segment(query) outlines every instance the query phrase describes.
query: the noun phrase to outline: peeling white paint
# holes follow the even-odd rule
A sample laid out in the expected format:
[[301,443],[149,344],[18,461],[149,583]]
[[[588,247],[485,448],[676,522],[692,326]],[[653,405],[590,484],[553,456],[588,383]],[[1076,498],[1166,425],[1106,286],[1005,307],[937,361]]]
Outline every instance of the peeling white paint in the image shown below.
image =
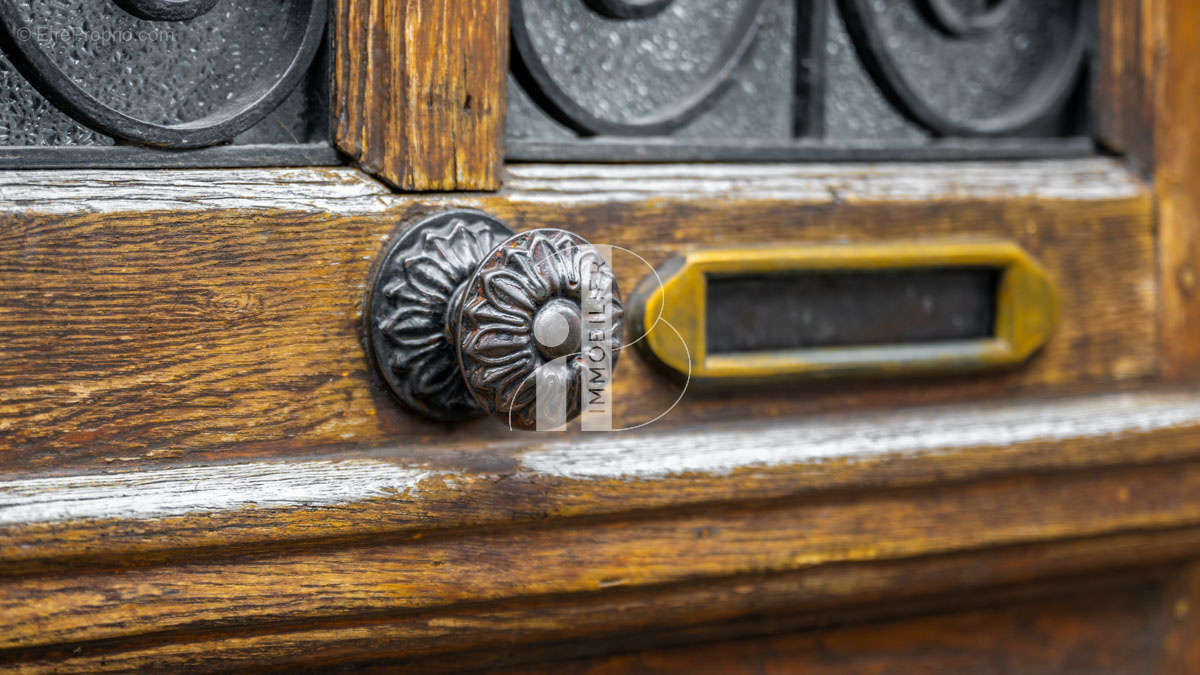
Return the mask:
[[39,478],[0,482],[0,525],[98,518],[148,519],[239,509],[248,507],[269,508],[327,506],[406,494],[432,473],[422,469],[407,468],[379,460],[310,460],[284,463],[259,462],[233,465],[189,467],[106,474]]
[[[854,461],[887,455],[912,456],[958,449],[984,453],[1017,444],[1078,438],[1119,437],[1200,423],[1200,396],[1181,392],[1120,394],[1017,403],[954,405],[873,414],[855,413],[759,427],[680,431],[658,434],[588,434],[561,442],[548,433],[520,456],[518,474],[529,480],[550,479],[592,480],[597,479],[647,480],[692,474],[724,475],[736,470],[817,463],[834,459]],[[436,480],[440,489],[459,490],[485,476],[465,472],[435,471],[420,465],[405,465],[381,459],[354,459],[248,463],[0,481],[0,526],[89,519],[143,520],[250,508],[297,508],[347,505],[375,498],[401,498],[420,503],[422,480]]]
[[[1143,193],[1146,187],[1118,162],[1105,157],[1071,160],[940,163],[737,164],[655,164],[613,165],[515,164],[508,166],[503,196],[509,202],[550,203],[629,202],[661,197],[671,199],[737,198],[822,203],[841,201],[924,201],[940,198],[1004,199],[1022,197],[1069,200],[1130,198]],[[103,170],[59,171],[0,171],[0,212],[37,210],[46,213],[103,213],[125,211],[192,211],[216,209],[268,210],[279,209],[305,212],[374,213],[398,206],[413,198],[394,194],[362,172],[347,168],[275,168],[267,169],[195,169],[140,171]],[[415,197],[427,205],[481,205],[488,200],[474,193]]]
[[1048,403],[1000,404],[988,409],[985,404],[940,407],[930,411],[913,410],[866,416],[862,415],[808,419],[799,423],[755,429],[638,436],[611,435],[577,442],[553,444],[524,454],[521,462],[528,471],[575,479],[600,478],[652,479],[689,473],[726,474],[740,468],[778,466],[836,459],[859,459],[888,454],[928,453],[957,448],[996,448],[1029,442],[1125,435],[1200,423],[1200,399],[1188,395],[1158,397],[1148,404],[1146,395],[1115,395]]
[[813,203],[847,200],[925,201],[942,198],[1000,199],[1021,198],[1080,200],[1132,198],[1144,192],[1145,186],[1119,163],[1105,157],[1074,160],[971,163],[920,163],[764,165],[749,164],[608,165],[510,165],[505,190],[509,200],[543,203],[593,201],[635,201],[653,197],[726,198],[788,200]]
[[290,210],[303,212],[366,213],[380,211],[395,205],[395,198],[386,188],[356,170],[341,168],[273,168],[269,169],[196,169],[140,171],[101,170],[59,171],[0,171],[0,211],[35,211],[54,214],[208,210],[215,209],[269,210]]

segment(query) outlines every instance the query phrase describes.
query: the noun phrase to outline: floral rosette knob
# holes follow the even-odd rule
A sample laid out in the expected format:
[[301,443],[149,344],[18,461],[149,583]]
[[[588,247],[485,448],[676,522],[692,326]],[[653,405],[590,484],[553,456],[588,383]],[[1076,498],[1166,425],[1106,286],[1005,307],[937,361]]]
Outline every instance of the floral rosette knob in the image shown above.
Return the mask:
[[601,252],[579,236],[559,229],[537,229],[514,235],[503,223],[481,212],[464,210],[439,213],[420,221],[396,238],[379,262],[367,298],[366,332],[369,352],[392,393],[410,407],[433,418],[452,421],[488,412],[513,429],[545,429],[548,418],[560,425],[580,414],[585,381],[596,383],[601,363],[608,372],[615,366],[622,341],[622,306],[616,278]]

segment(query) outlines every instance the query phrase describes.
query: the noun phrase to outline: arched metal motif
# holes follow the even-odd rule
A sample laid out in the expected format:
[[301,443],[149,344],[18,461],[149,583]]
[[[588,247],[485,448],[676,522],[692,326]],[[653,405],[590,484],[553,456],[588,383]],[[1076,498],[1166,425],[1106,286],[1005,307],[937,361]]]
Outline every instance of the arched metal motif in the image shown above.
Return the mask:
[[673,4],[674,0],[584,0],[593,10],[610,18],[619,19],[637,19],[648,18],[660,13]]
[[213,8],[219,0],[114,0],[117,4],[131,14],[145,20],[162,21],[181,21],[191,19],[205,14]]
[[[1086,32],[1083,26],[1083,10],[1076,7],[1071,42],[1056,58],[1045,64],[1036,77],[1030,81],[1024,95],[986,117],[967,120],[954,119],[921,96],[899,66],[887,45],[888,37],[874,19],[870,0],[840,0],[839,6],[855,46],[867,69],[893,105],[916,122],[943,136],[994,136],[1019,134],[1058,113],[1075,90],[1074,86],[1081,74],[1086,48]],[[924,4],[925,14],[949,39],[969,39],[1000,27],[1013,10],[1014,0],[1000,0],[1000,4],[973,14],[965,13],[947,0],[916,0]]]
[[[700,79],[700,84],[688,95],[667,105],[652,113],[627,121],[616,121],[599,117],[576,102],[553,78],[534,45],[526,23],[524,0],[510,0],[512,42],[514,46],[514,69],[532,98],[561,123],[584,135],[651,136],[667,134],[687,124],[710,107],[730,83],[730,77],[749,51],[757,32],[758,19],[765,0],[748,0],[735,20],[728,38],[722,46],[718,57]],[[584,0],[590,7],[608,15],[629,18],[652,15],[666,8],[672,1],[600,0]]]
[[939,26],[951,36],[968,36],[981,34],[996,28],[1008,20],[1017,4],[1016,0],[976,0],[984,4],[989,2],[995,3],[990,6],[981,6],[972,11],[965,11],[956,5],[953,0],[923,0],[925,9]]
[[[225,142],[259,122],[285,99],[299,83],[311,64],[321,41],[326,21],[327,0],[298,0],[296,11],[287,14],[281,27],[283,34],[281,53],[268,61],[276,65],[260,75],[245,93],[234,97],[218,111],[199,119],[177,124],[165,125],[142,120],[115,109],[101,101],[75,83],[38,45],[37,40],[26,39],[33,31],[16,6],[16,0],[0,0],[0,35],[5,53],[20,72],[47,100],[82,124],[117,138],[138,144],[177,149],[202,147]],[[171,1],[167,0],[126,0],[152,12],[165,12],[168,5],[186,5],[190,11],[202,9],[208,0]]]

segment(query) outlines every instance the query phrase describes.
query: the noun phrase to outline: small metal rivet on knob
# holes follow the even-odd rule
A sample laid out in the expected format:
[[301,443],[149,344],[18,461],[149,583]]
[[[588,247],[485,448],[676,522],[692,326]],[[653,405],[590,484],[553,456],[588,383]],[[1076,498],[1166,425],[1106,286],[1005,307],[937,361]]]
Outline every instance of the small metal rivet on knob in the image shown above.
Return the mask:
[[581,347],[581,316],[579,304],[560,298],[555,298],[539,309],[533,320],[533,335],[539,351],[545,359],[552,360],[579,352]]
[[366,337],[370,353],[389,389],[409,407],[435,419],[451,421],[489,413],[522,430],[538,426],[536,380],[562,382],[566,420],[578,415],[581,407],[580,384],[583,368],[585,286],[611,290],[598,321],[592,300],[587,335],[608,345],[614,367],[622,339],[620,295],[610,267],[586,240],[560,229],[539,229],[515,234],[500,221],[480,211],[458,210],[434,214],[405,229],[386,249],[375,268],[366,303]]

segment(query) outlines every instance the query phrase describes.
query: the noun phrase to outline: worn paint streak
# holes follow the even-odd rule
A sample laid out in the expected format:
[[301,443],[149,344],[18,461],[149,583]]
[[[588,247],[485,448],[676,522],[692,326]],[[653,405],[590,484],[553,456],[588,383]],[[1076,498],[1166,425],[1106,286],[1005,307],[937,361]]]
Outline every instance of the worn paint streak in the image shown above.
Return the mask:
[[214,209],[281,210],[310,213],[371,213],[384,210],[392,205],[388,190],[358,170],[339,168],[293,169],[194,169],[132,172],[116,170],[46,171],[0,171],[0,212],[24,213],[31,210],[51,214],[99,213],[169,211],[202,211]]
[[411,493],[430,472],[422,469],[402,467],[378,460],[314,460],[283,463],[260,462],[234,465],[189,467],[113,474],[38,478],[0,483],[0,525],[96,518],[147,519],[252,507],[267,508],[287,508],[334,505]]
[[838,418],[814,418],[798,423],[749,431],[708,431],[702,434],[676,434],[650,437],[612,436],[585,443],[561,443],[527,453],[521,459],[526,468],[539,473],[572,478],[626,478],[649,479],[689,473],[725,474],[740,468],[776,466],[837,459],[851,459],[893,454],[914,454],[966,448],[998,448],[1021,443],[1132,434],[1196,423],[1200,418],[1200,399],[1189,396],[1163,396],[1161,400],[1147,402],[1147,395],[1110,395],[1044,404],[1037,403],[958,406],[942,407],[934,415],[927,411],[899,411],[867,417],[857,415]]
[[[569,442],[551,440],[531,447],[521,456],[519,473],[530,479],[601,480],[605,479],[650,480],[686,474],[725,475],[735,470],[796,465],[834,460],[851,461],[886,455],[909,456],[955,450],[985,452],[1022,443],[1058,441],[1075,438],[1120,437],[1200,423],[1200,396],[1183,393],[1141,393],[1001,404],[982,410],[978,405],[942,406],[930,409],[824,417],[754,429],[714,429],[646,435],[591,435]],[[460,472],[437,473],[425,467],[380,459],[348,459],[205,466],[93,475],[37,478],[0,482],[0,525],[101,518],[148,519],[241,509],[331,506],[399,496],[420,502],[420,483],[427,478],[452,491],[486,476]]]
[[938,164],[920,164],[710,165],[695,164],[618,166],[598,165],[510,165],[505,190],[514,199],[538,203],[587,199],[602,201],[638,201],[658,194],[676,199],[685,194],[693,199],[720,198],[787,200],[816,203],[851,199],[855,201],[924,201],[936,199],[1003,199],[1026,198],[1071,200],[1136,198],[1145,187],[1117,162],[1107,158],[1052,162],[1039,161]]

